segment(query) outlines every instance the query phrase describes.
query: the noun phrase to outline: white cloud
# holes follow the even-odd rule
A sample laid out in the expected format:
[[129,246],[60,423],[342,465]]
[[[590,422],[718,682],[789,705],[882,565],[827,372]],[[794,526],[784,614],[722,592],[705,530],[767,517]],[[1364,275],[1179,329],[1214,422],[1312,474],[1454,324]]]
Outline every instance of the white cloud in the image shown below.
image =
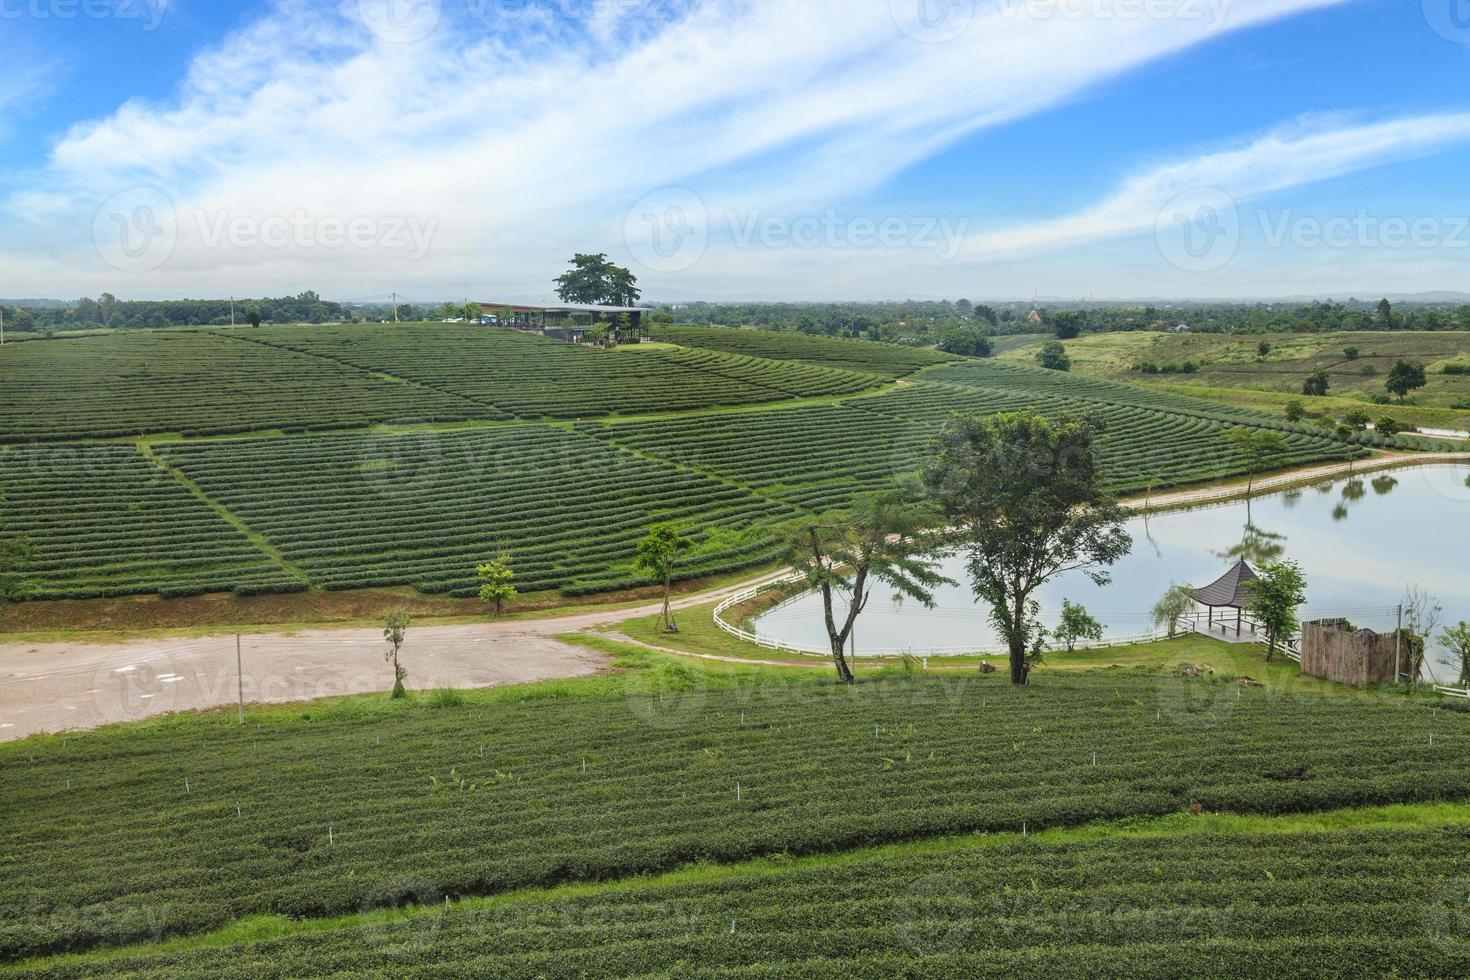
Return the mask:
[[[437,30],[412,44],[385,40],[330,5],[282,0],[271,13],[197,56],[175,97],[165,102],[128,101],[108,118],[78,124],[55,149],[46,171],[5,200],[16,243],[2,256],[49,291],[163,294],[315,288],[341,296],[375,292],[539,294],[571,248],[623,251],[624,216],[633,203],[660,186],[692,186],[714,215],[757,207],[769,214],[813,213],[865,193],[968,132],[1058,105],[1112,76],[1234,30],[1347,0],[1233,0],[1218,25],[1181,1],[1179,17],[1080,19],[1047,15],[1048,4],[981,3],[964,31],[941,43],[923,43],[900,32],[887,3],[870,0],[670,0],[585,6],[595,15],[579,24],[546,15],[545,8],[484,0],[444,0]],[[173,200],[178,240],[164,265],[124,279],[100,261],[89,240],[96,208],[122,189],[156,187]],[[305,214],[310,223],[413,220],[435,227],[430,250],[421,262],[392,247],[322,247],[296,235],[277,248],[217,234],[222,222],[255,227]],[[865,264],[838,253],[828,275],[811,262],[714,249],[695,271],[644,278],[654,292],[692,293],[753,274],[769,278],[769,294],[844,284],[840,266]],[[1112,225],[1151,193],[1143,186],[1088,222]]]
[[965,245],[963,255],[968,260],[1013,256],[1021,252],[1046,250],[1153,229],[1164,207],[1178,195],[1217,188],[1239,205],[1282,189],[1321,181],[1388,162],[1413,158],[1470,140],[1470,114],[1458,113],[1408,117],[1370,124],[1323,127],[1321,123],[1301,122],[1241,146],[1159,166],[1131,178],[1103,201],[1072,215],[973,236]]

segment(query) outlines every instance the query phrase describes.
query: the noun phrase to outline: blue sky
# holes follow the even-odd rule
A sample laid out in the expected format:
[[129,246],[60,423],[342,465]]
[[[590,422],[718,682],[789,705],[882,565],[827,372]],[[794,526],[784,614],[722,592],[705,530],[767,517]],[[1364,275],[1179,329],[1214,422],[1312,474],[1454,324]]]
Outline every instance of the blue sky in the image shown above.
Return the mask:
[[315,289],[336,298],[542,297],[571,251],[604,251],[635,269],[652,299],[790,299],[1244,297],[1470,290],[1470,2],[1452,0],[373,0],[212,3],[192,0],[0,0],[0,295],[246,295]]

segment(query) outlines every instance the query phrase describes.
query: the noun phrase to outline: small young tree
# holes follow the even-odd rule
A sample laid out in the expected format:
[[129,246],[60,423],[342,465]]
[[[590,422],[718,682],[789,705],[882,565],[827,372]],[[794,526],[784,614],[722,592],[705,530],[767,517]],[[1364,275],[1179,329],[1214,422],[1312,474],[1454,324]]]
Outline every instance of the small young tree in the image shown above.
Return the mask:
[[1271,662],[1279,642],[1299,629],[1298,609],[1305,601],[1306,582],[1298,564],[1290,561],[1274,561],[1261,566],[1258,578],[1247,585],[1249,596],[1246,611],[1266,633],[1268,649],[1267,662]]
[[1395,419],[1390,416],[1384,416],[1375,423],[1375,430],[1380,434],[1384,436],[1389,437],[1399,434],[1402,430],[1401,424]]
[[1105,627],[1090,615],[1082,605],[1072,603],[1064,597],[1060,623],[1052,634],[1054,638],[1063,644],[1069,653],[1074,652],[1076,644],[1079,640],[1098,641],[1102,639]]
[[1366,429],[1371,422],[1371,418],[1367,412],[1360,409],[1356,409],[1347,413],[1343,418],[1343,423],[1356,431],[1362,431]]
[[399,663],[399,654],[404,641],[406,632],[411,622],[409,615],[402,611],[393,611],[388,616],[383,633],[384,637],[391,645],[385,656],[385,660],[392,661],[395,679],[391,697],[398,700],[407,696],[403,683],[407,671]]
[[252,328],[258,328],[262,321],[262,314],[258,307],[252,304],[246,309],[246,320]]
[[1439,601],[1421,586],[1413,585],[1406,589],[1403,600],[1403,632],[1408,643],[1407,674],[1416,683],[1421,676],[1428,645],[1435,631],[1443,621],[1443,608]]
[[1249,473],[1247,493],[1248,498],[1253,495],[1254,476],[1274,459],[1283,456],[1290,451],[1283,434],[1273,430],[1236,428],[1230,431],[1228,437],[1247,463]]
[[1257,351],[1257,356],[1258,360],[1265,360],[1269,355],[1272,349],[1272,345],[1266,341],[1262,341],[1258,344]]
[[1054,422],[1032,411],[986,416],[956,416],[945,427],[936,446],[934,462],[924,472],[925,481],[964,551],[974,594],[991,608],[991,617],[1009,647],[1011,681],[1025,685],[1036,654],[1039,606],[1033,595],[1045,582],[1067,571],[1083,571],[1099,586],[1111,581],[1106,569],[1131,551],[1132,541],[1124,529],[1125,514],[1105,491],[1094,448],[1095,431],[1090,424],[1076,421]]
[[1399,401],[1403,402],[1411,391],[1424,387],[1427,383],[1426,373],[1423,366],[1400,360],[1392,367],[1384,385],[1389,393],[1398,397]]
[[1295,423],[1299,422],[1306,416],[1306,411],[1302,402],[1298,400],[1291,400],[1286,403],[1284,411],[1285,418],[1290,422]]
[[1196,604],[1191,587],[1187,585],[1175,584],[1169,587],[1154,606],[1151,613],[1154,626],[1166,628],[1171,639],[1178,632],[1178,620],[1195,612]]
[[[824,620],[839,681],[851,684],[855,679],[845,651],[857,619],[870,598],[869,582],[879,577],[901,594],[932,607],[934,587],[951,582],[939,573],[936,552],[943,546],[943,537],[932,529],[941,522],[931,506],[922,500],[916,488],[907,487],[859,496],[849,510],[794,524],[788,534],[787,559],[809,587],[821,592]],[[836,591],[845,594],[847,608],[839,626],[833,603]]]
[[1470,622],[1461,621],[1455,626],[1445,628],[1442,634],[1442,640],[1459,662],[1459,672],[1458,683],[1463,687],[1470,687]]
[[477,566],[476,573],[480,580],[479,599],[484,602],[495,604],[496,616],[503,615],[504,604],[515,599],[519,593],[514,584],[515,573],[512,566],[512,559],[509,553],[502,551],[488,562]]
[[634,561],[635,567],[650,574],[663,585],[662,623],[664,633],[674,633],[678,630],[671,617],[671,595],[672,583],[679,559],[694,547],[694,542],[672,525],[661,525],[651,528],[638,545]]

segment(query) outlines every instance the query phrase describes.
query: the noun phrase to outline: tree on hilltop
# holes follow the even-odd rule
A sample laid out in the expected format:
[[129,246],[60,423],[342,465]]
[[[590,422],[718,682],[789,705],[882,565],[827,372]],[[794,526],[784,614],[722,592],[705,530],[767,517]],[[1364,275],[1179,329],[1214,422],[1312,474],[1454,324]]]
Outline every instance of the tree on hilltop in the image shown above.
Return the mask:
[[555,280],[557,295],[563,302],[590,305],[632,306],[642,297],[635,276],[630,270],[612,264],[605,253],[576,253],[571,260],[572,267]]

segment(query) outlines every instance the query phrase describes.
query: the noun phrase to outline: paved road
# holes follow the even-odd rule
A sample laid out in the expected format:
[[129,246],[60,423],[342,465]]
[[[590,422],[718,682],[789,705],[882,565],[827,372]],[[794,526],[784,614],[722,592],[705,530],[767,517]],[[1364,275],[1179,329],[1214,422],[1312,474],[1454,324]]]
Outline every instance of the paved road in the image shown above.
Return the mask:
[[[247,634],[241,638],[239,674],[234,636],[152,639],[113,643],[0,643],[0,742],[36,733],[89,728],[166,713],[236,703],[242,679],[246,703],[277,703],[390,690],[393,672],[383,657],[387,647],[377,629],[324,629],[287,634]],[[657,613],[659,603],[619,610],[581,613],[549,619],[411,628],[402,655],[410,689],[477,688],[589,675],[605,668],[608,659],[597,652],[559,642],[554,636]],[[707,602],[773,577],[767,576],[746,583],[682,598],[674,604],[680,608]]]

